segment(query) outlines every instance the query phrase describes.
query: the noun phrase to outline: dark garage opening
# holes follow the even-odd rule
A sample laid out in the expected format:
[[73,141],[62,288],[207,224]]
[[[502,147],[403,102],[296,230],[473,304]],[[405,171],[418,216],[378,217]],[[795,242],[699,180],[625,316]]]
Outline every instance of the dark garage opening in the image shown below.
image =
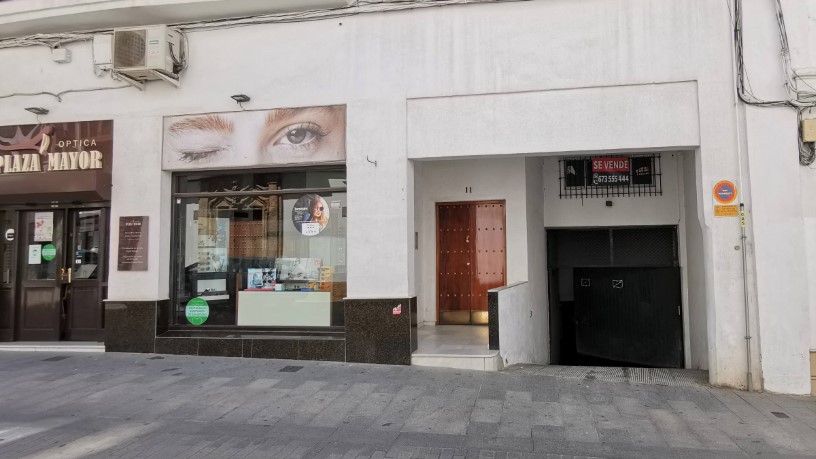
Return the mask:
[[675,226],[579,229],[552,229],[547,231],[550,304],[550,327],[551,363],[562,365],[627,366],[683,368],[683,347],[680,272],[678,257],[677,230]]

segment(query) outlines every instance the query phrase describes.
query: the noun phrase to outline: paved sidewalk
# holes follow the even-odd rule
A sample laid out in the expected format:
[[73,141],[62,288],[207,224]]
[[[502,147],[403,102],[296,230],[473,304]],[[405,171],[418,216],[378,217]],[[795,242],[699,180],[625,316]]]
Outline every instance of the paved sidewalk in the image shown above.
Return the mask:
[[252,359],[130,354],[89,354],[0,352],[0,458],[136,457],[141,458],[285,458],[290,457],[361,458],[544,458],[565,456],[622,457],[732,457],[793,455],[800,458],[816,454],[816,398],[749,393],[703,387],[672,387],[503,372],[494,373],[428,368]]

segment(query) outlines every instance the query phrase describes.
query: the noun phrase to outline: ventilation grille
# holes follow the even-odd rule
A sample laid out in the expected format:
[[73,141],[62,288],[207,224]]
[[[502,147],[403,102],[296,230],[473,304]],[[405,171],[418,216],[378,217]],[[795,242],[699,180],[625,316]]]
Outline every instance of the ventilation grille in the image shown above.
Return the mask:
[[114,68],[117,69],[137,67],[141,67],[145,65],[146,49],[146,30],[136,30],[118,31],[114,33]]

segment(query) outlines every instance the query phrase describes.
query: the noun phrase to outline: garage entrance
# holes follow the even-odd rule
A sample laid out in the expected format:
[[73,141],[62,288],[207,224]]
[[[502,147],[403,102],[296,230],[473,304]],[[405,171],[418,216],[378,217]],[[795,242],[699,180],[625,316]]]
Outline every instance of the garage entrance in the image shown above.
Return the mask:
[[683,328],[680,268],[678,258],[677,227],[656,227],[627,227],[583,229],[553,229],[547,231],[550,313],[551,363],[564,365],[633,366],[683,368]]

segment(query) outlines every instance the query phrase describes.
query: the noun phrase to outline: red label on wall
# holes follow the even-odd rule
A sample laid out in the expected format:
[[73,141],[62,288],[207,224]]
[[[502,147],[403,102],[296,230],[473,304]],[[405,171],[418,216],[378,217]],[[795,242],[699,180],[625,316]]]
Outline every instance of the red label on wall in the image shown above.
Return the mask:
[[629,172],[630,168],[630,159],[626,157],[592,157],[592,172],[604,173],[615,172]]

